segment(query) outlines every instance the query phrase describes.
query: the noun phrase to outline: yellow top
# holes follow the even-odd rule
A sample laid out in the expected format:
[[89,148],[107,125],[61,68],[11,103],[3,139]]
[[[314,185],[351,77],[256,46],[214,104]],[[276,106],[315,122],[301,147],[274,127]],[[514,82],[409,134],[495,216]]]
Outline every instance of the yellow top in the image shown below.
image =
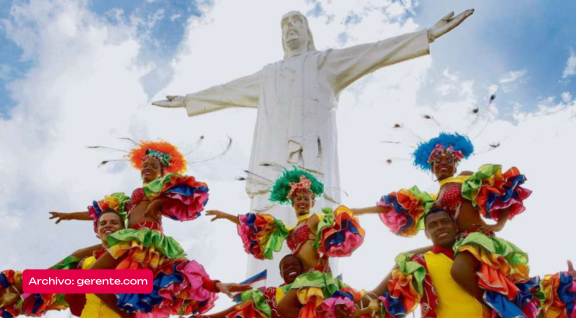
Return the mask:
[[[86,294],[86,304],[81,314],[80,318],[122,318],[116,312],[111,309],[101,300],[96,295],[92,294]],[[97,259],[92,256],[85,259],[82,264],[82,269],[88,269]]]
[[442,186],[447,183],[465,183],[463,182],[470,178],[470,175],[457,175],[459,176],[446,178],[440,181],[439,182],[440,186]]
[[449,257],[441,253],[436,254],[432,252],[427,252],[424,255],[431,278],[435,289],[438,295],[438,299],[439,303],[436,309],[438,318],[466,317],[471,318],[482,318],[489,314],[476,299],[469,294],[453,280],[450,273],[453,262]]

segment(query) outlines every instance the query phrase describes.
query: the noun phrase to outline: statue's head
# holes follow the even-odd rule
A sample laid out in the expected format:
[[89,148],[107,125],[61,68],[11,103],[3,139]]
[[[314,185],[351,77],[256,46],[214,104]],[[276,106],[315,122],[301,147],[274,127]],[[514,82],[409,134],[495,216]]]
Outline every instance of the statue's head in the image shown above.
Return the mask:
[[295,50],[301,47],[305,47],[307,51],[314,51],[316,50],[310,28],[307,19],[302,13],[296,11],[292,11],[287,13],[283,16],[281,21],[282,35],[282,42],[284,53],[284,59],[288,59],[290,50]]

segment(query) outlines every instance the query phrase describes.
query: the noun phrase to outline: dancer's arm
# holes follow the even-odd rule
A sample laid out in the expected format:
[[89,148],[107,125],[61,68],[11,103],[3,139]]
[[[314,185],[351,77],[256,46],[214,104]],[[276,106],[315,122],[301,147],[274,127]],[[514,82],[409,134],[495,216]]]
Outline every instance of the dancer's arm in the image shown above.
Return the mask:
[[353,212],[355,216],[366,214],[373,214],[386,213],[390,211],[390,207],[380,206],[370,206],[372,207],[359,208],[351,209]]
[[509,217],[510,209],[512,208],[506,208],[500,212],[499,218],[496,224],[491,225],[487,225],[481,226],[478,230],[482,232],[487,235],[488,235],[494,232],[498,232],[502,230],[507,222]]
[[283,318],[296,318],[299,316],[302,305],[298,299],[297,294],[297,289],[293,289],[286,293],[278,305],[278,311]]
[[93,220],[90,216],[87,210],[82,212],[72,212],[68,213],[56,212],[49,212],[51,215],[49,219],[56,219],[56,224],[60,223],[61,221],[76,220],[91,221]]
[[102,244],[99,244],[92,246],[85,248],[84,248],[77,250],[70,255],[49,268],[49,269],[53,269],[57,267],[62,264],[64,264],[66,260],[67,259],[71,256],[76,258],[79,260],[81,260],[85,258],[93,255],[93,253],[101,249],[102,249]]
[[213,216],[212,220],[211,218],[211,222],[212,222],[219,219],[225,219],[237,225],[240,225],[240,222],[238,216],[235,216],[221,211],[215,210],[210,210],[206,212],[206,216]]

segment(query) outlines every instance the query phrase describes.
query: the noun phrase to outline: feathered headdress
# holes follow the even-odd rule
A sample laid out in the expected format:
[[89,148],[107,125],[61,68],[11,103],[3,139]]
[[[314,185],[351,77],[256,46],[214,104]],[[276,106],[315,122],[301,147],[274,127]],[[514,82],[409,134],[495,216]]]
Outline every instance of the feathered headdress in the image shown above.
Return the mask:
[[[427,141],[408,128],[399,123],[394,124],[393,128],[396,130],[401,130],[413,137],[415,137],[421,141],[417,144],[408,143],[401,141],[389,140],[381,141],[384,143],[413,148],[414,150],[411,154],[413,164],[423,170],[427,171],[431,171],[433,162],[438,155],[445,154],[453,156],[454,161],[458,162],[471,156],[488,152],[501,147],[499,142],[489,144],[488,148],[479,152],[476,151],[469,136],[471,130],[478,126],[482,113],[478,107],[474,107],[471,111],[471,115],[475,118],[472,124],[469,126],[468,131],[462,134],[458,133],[447,133],[443,127],[433,116],[427,114],[420,116],[425,120],[433,122],[438,127],[440,131],[439,135]],[[488,114],[487,119],[480,131],[473,139],[479,136],[486,128],[490,122],[491,117],[488,113],[490,107],[497,96],[493,94],[489,98],[487,106],[484,113]],[[391,164],[396,160],[407,161],[411,159],[407,157],[389,158],[386,159],[386,163]]]
[[143,163],[147,158],[152,157],[156,159],[164,166],[167,173],[176,173],[183,174],[187,169],[187,163],[185,158],[179,150],[173,145],[164,141],[142,141],[137,144],[138,147],[130,151],[128,156],[133,167],[141,171]]
[[442,132],[440,135],[418,145],[416,149],[413,153],[414,165],[424,170],[431,170],[433,161],[435,157],[441,154],[451,154],[456,162],[469,157],[474,152],[474,148],[472,143],[468,137],[455,133],[446,133]]
[[307,171],[294,167],[290,170],[285,170],[279,178],[274,183],[270,192],[270,202],[277,202],[283,204],[289,204],[291,196],[299,189],[308,189],[316,196],[321,196],[324,191],[324,185],[313,175]]
[[130,150],[126,150],[104,146],[89,146],[90,149],[100,149],[126,153],[122,158],[101,161],[100,166],[113,162],[130,161],[133,167],[141,170],[143,162],[150,157],[157,159],[163,166],[166,173],[176,173],[183,174],[187,169],[187,164],[201,163],[219,158],[226,154],[231,147],[232,139],[228,136],[228,141],[224,150],[214,156],[194,161],[187,161],[186,157],[198,149],[204,139],[202,135],[194,145],[194,149],[190,150],[183,155],[176,146],[164,141],[143,141],[137,142],[129,138],[121,138],[119,139],[130,141],[135,147]]

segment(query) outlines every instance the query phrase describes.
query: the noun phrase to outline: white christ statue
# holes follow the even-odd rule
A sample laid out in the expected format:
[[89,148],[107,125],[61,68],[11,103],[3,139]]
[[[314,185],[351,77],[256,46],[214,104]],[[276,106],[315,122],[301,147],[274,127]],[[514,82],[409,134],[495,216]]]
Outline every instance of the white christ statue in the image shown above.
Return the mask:
[[[383,67],[429,54],[429,44],[456,27],[473,13],[473,8],[455,16],[452,12],[428,29],[375,42],[341,49],[316,50],[307,18],[299,12],[289,12],[282,17],[281,24],[284,59],[266,66],[256,73],[233,81],[184,96],[167,96],[167,100],[153,102],[156,106],[172,108],[186,108],[189,117],[233,107],[257,108],[257,118],[248,170],[258,176],[256,182],[247,182],[246,189],[251,199],[251,211],[265,211],[289,224],[294,224],[295,217],[291,207],[273,206],[268,202],[270,183],[265,180],[273,182],[281,171],[278,167],[299,166],[313,172],[325,185],[325,196],[316,201],[316,209],[326,206],[333,206],[340,202],[340,185],[337,144],[336,112],[340,93],[358,79]],[[278,261],[282,255],[276,255],[273,262],[256,260],[249,256],[248,275],[256,274],[265,268],[269,269],[267,284],[273,284],[280,281],[277,268]]]

